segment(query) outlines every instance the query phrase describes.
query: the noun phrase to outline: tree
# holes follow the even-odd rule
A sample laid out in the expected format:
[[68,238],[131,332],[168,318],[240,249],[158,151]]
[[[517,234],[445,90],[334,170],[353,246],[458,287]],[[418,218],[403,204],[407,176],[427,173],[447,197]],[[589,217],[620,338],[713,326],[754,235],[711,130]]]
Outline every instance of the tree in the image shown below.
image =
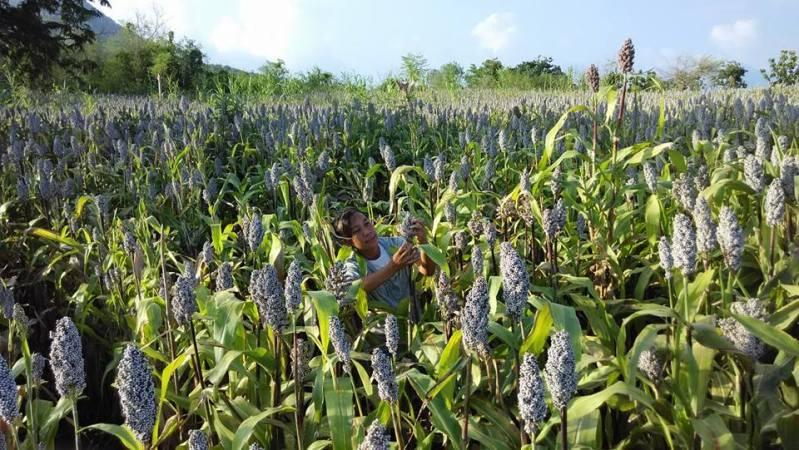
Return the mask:
[[[87,23],[90,18],[99,16],[99,12],[81,0],[28,0],[12,5],[9,0],[0,0],[0,58],[5,63],[12,63],[17,71],[33,81],[46,79],[54,66],[78,69],[81,61],[77,56],[78,51],[94,40],[95,35]],[[110,6],[109,0],[100,0],[101,5]]]
[[560,76],[564,74],[560,66],[553,64],[553,58],[539,55],[534,61],[525,61],[512,68],[513,71],[532,77],[538,77],[542,75],[551,75]]
[[747,85],[743,78],[747,70],[739,62],[733,61],[725,61],[720,67],[718,71],[713,78],[713,82],[717,87],[732,88],[745,88]]
[[466,80],[469,87],[496,87],[499,81],[500,73],[504,68],[503,64],[496,58],[484,60],[482,64],[478,67],[473,64],[470,67],[466,75]]
[[402,57],[402,74],[408,81],[419,84],[425,81],[428,71],[426,58],[420,54],[416,54],[408,53]]
[[772,85],[778,84],[791,85],[799,83],[799,56],[795,50],[782,50],[778,61],[773,58],[769,58],[769,70],[761,69],[762,76]]
[[[664,80],[660,78],[654,70],[650,69],[646,71],[641,70],[628,74],[628,85],[630,90],[635,91],[646,91],[656,89],[660,86],[667,84]],[[610,70],[605,75],[601,77],[601,85],[606,86],[613,86],[618,89],[620,89],[624,80],[624,76],[620,73],[614,70]],[[605,66],[608,67],[615,67],[615,61],[613,66]]]
[[723,63],[720,61],[710,56],[688,57],[679,57],[666,72],[666,77],[669,84],[676,89],[689,90],[697,90],[711,85]]
[[333,74],[323,70],[317,66],[315,66],[305,74],[300,77],[304,85],[303,89],[306,91],[311,91],[319,89],[326,89],[332,87],[335,82],[335,78]]
[[430,86],[441,89],[456,89],[462,87],[464,82],[464,68],[454,61],[443,65],[439,69],[430,71],[428,78]]

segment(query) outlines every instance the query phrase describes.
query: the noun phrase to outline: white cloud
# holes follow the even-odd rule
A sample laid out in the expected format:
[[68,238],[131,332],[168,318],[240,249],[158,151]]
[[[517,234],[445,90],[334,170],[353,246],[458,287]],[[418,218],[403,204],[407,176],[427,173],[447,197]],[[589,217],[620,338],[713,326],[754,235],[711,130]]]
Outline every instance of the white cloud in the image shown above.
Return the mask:
[[240,0],[234,14],[221,17],[210,33],[209,38],[210,44],[217,50],[221,52],[241,52],[251,56],[268,59],[282,58],[288,62],[291,48],[302,32],[314,32],[310,30],[300,30],[300,6],[298,0]]
[[719,24],[712,27],[710,34],[711,39],[720,46],[726,48],[740,48],[746,46],[756,39],[758,35],[757,24],[754,19],[740,19],[731,24]]
[[481,47],[496,52],[507,47],[517,30],[513,19],[513,15],[509,13],[492,13],[480,22],[472,29],[472,33],[479,41]]

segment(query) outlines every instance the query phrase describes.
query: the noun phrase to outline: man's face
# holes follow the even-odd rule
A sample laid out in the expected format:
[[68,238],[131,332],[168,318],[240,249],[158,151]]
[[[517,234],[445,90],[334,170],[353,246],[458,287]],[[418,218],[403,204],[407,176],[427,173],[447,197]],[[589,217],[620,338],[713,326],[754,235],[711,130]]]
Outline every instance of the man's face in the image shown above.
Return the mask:
[[372,248],[377,245],[377,235],[375,231],[374,226],[370,220],[361,213],[355,213],[350,219],[350,230],[352,234],[350,239],[353,247],[358,250],[361,251]]

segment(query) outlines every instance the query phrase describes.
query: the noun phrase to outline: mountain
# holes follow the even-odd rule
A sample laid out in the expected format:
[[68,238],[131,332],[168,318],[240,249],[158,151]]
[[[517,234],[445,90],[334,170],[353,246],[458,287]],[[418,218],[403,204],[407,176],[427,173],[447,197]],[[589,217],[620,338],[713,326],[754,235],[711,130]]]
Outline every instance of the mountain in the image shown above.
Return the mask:
[[88,8],[98,11],[99,15],[90,19],[88,23],[96,35],[98,39],[106,39],[118,33],[123,27],[115,21],[98,10],[92,5],[88,1],[84,1],[84,5]]
[[[84,0],[84,6],[88,9],[97,11],[99,15],[90,19],[88,23],[98,39],[106,39],[118,33],[122,28],[122,26],[112,19],[104,14],[87,1]],[[9,3],[12,6],[17,6],[24,0],[10,0]],[[51,21],[58,16],[50,14],[45,14],[44,17]]]

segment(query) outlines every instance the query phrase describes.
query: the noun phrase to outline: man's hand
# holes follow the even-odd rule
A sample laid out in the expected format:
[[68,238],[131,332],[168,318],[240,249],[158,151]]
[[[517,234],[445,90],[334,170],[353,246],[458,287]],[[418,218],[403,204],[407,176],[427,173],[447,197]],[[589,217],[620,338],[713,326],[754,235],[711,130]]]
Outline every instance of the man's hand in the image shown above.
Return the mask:
[[420,255],[419,250],[415,248],[412,244],[406,242],[392,255],[391,262],[395,267],[400,268],[411,265],[420,259]]
[[415,218],[412,220],[412,224],[411,228],[417,238],[419,243],[423,244],[427,243],[426,237],[426,233],[424,225],[419,219]]

